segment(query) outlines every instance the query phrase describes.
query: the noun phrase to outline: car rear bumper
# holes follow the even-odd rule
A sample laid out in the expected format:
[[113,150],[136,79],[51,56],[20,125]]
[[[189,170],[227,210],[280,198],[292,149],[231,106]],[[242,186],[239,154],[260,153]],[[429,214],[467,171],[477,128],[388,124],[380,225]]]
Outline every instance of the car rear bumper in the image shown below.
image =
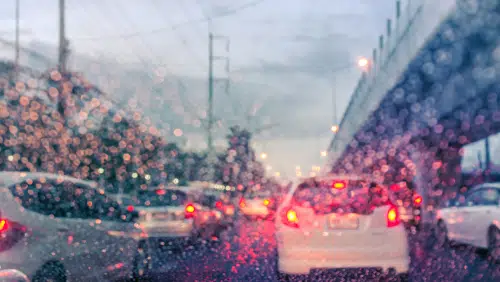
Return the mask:
[[180,237],[189,237],[193,235],[194,231],[194,225],[192,219],[187,221],[183,221],[161,222],[142,222],[140,223],[142,230],[146,235],[148,237],[154,237],[152,238],[161,237],[173,237],[171,238]]
[[269,211],[267,207],[254,207],[248,208],[250,207],[244,207],[246,208],[241,208],[240,211],[243,215],[252,216],[264,216],[264,217],[269,215]]
[[398,258],[386,259],[358,259],[354,261],[350,260],[318,260],[314,261],[304,260],[280,259],[278,266],[280,272],[290,274],[309,274],[312,269],[346,269],[357,268],[355,269],[364,268],[379,268],[385,271],[392,269],[397,273],[407,273],[409,270],[408,264],[410,259],[402,257],[396,257]]
[[330,253],[323,250],[303,250],[292,249],[285,251],[279,251],[279,257],[278,268],[280,272],[291,274],[308,274],[313,269],[330,269],[353,268],[380,268],[384,270],[394,269],[398,273],[408,273],[410,260],[408,255],[403,253],[396,253],[384,250],[380,248],[364,249],[360,251],[346,249],[342,251],[333,249]]
[[290,274],[309,274],[312,269],[333,269],[356,268],[378,268],[386,271],[393,268],[397,273],[406,273],[409,269],[410,260],[406,235],[403,228],[398,228],[390,233],[385,240],[373,240],[378,244],[363,245],[363,244],[348,246],[337,245],[313,246],[302,244],[295,240],[290,240],[294,235],[293,233],[285,234],[278,234],[278,268],[280,272]]

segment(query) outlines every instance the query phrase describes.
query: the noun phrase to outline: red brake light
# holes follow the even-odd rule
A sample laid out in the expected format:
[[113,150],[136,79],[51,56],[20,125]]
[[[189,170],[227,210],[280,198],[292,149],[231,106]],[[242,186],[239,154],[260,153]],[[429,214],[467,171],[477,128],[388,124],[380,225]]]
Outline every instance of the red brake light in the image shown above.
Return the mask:
[[339,190],[344,189],[346,187],[346,183],[342,181],[334,181],[332,185],[332,188]]
[[164,195],[166,194],[166,190],[161,189],[157,189],[159,190],[156,190],[156,194],[159,195],[159,196]]
[[388,211],[387,214],[387,227],[394,227],[399,225],[400,223],[399,213],[397,207],[393,206],[391,206]]
[[196,209],[195,209],[194,205],[190,204],[188,204],[187,206],[186,204],[185,211],[185,218],[192,218],[194,215]]
[[186,212],[191,213],[193,213],[195,211],[195,207],[192,205],[190,204],[186,206]]
[[422,202],[422,197],[420,196],[416,196],[414,199],[414,204],[416,205],[420,205]]
[[218,207],[219,209],[222,208],[222,202],[221,201],[217,201],[215,205],[217,209]]
[[240,208],[244,208],[246,206],[244,198],[241,198],[239,202],[239,204]]
[[28,232],[26,227],[16,222],[5,219],[0,219],[0,233],[1,237],[0,244],[0,252],[11,249],[13,247],[20,241],[24,238],[27,232]]
[[297,228],[299,227],[298,223],[299,223],[298,217],[296,211],[291,208],[289,208],[282,210],[284,211],[282,217],[282,223],[290,227]]
[[1,220],[0,221],[0,233],[2,233],[8,230],[9,227],[8,222],[7,220],[3,219]]
[[135,208],[133,207],[135,206],[130,205],[128,206],[126,207],[128,208],[126,208],[128,212],[133,212]]

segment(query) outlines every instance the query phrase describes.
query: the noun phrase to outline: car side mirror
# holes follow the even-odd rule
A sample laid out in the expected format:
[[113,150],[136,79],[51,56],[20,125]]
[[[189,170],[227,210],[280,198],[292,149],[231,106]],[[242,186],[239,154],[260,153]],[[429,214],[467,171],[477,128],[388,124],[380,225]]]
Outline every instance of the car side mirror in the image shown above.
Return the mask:
[[139,217],[139,212],[134,210],[135,211],[125,211],[121,214],[125,215],[125,218],[121,218],[125,221],[128,222],[136,222]]

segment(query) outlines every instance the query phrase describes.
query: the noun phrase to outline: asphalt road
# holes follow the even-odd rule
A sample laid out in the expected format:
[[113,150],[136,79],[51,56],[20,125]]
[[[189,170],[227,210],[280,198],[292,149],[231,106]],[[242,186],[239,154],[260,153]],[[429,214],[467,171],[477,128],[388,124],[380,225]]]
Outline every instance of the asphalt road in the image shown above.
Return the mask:
[[[155,271],[152,281],[276,281],[275,243],[273,233],[273,223],[266,221],[244,221],[236,224],[234,228],[226,234],[226,241],[218,244],[205,244],[193,250],[189,250],[180,257],[172,258],[165,263],[169,264],[174,260],[175,268],[171,272]],[[423,232],[419,235],[411,234],[409,238],[411,249],[412,264],[410,274],[411,281],[500,281],[500,265],[492,265],[481,252],[472,249],[464,246],[455,246],[445,249],[435,247],[429,232]],[[320,273],[311,280],[316,281],[377,281],[375,273],[356,273],[352,276],[346,278],[346,273],[332,273]]]

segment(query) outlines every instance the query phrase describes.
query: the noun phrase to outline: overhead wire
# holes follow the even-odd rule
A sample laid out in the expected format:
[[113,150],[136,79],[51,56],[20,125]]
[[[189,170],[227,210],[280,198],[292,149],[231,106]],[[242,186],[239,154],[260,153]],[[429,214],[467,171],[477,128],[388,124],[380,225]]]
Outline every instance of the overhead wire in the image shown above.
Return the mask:
[[[198,119],[200,118],[198,114],[197,115],[195,110],[194,112],[193,109],[195,108],[189,100],[182,99],[182,97],[180,97],[181,102],[191,116]],[[140,40],[142,44],[151,54],[155,54],[154,50],[151,47],[142,37],[139,37]],[[164,64],[162,64],[162,66],[169,75],[174,76],[175,76],[168,67]],[[125,10],[124,12],[119,14],[124,15],[126,15],[125,16],[131,24],[132,22],[131,17],[129,17]],[[184,89],[187,88],[183,82],[179,79],[177,78],[178,82]],[[183,91],[179,91],[179,96],[183,95]],[[186,104],[187,101],[187,106]]]
[[179,23],[165,27],[150,30],[146,31],[139,31],[128,33],[113,35],[106,35],[93,37],[89,37],[73,38],[73,40],[83,41],[86,40],[110,40],[124,38],[128,38],[137,37],[159,33],[172,30],[177,29],[184,26],[196,23],[206,22],[211,20],[230,16],[235,14],[243,10],[256,6],[266,0],[254,0],[227,11],[216,16],[212,16],[208,18],[205,16],[201,18],[189,20]]
[[[180,34],[178,30],[174,29],[173,32],[186,49],[193,57],[197,62],[200,67],[202,67],[205,71],[206,67],[205,64],[198,54],[193,50],[191,45],[187,42],[186,38],[181,34]],[[171,25],[173,24],[172,23],[169,17],[163,17],[165,16],[159,14],[160,18],[164,19]],[[153,0],[153,4],[156,8],[160,8],[160,6],[158,2],[158,0]],[[162,9],[155,9],[155,11],[160,12],[158,11]]]
[[[142,66],[148,69],[151,67],[151,64],[147,63],[145,59],[141,56],[136,53],[137,52],[132,52],[135,57],[141,62]],[[145,42],[143,38],[139,37],[141,45],[147,49],[151,54],[155,54],[154,53],[151,47]],[[192,116],[198,117],[198,115],[190,110],[188,110]],[[120,17],[121,15],[122,17],[127,14],[123,10],[122,12],[124,13],[120,13]],[[105,15],[104,18],[107,19],[109,15]],[[130,18],[128,18],[128,26],[130,23]],[[116,9],[106,9],[109,10],[115,10],[116,12]],[[167,70],[169,69],[164,66],[163,67]],[[105,1],[104,5],[106,6],[107,3]],[[118,9],[119,9],[119,7],[115,7]],[[102,2],[101,5],[103,4]]]

